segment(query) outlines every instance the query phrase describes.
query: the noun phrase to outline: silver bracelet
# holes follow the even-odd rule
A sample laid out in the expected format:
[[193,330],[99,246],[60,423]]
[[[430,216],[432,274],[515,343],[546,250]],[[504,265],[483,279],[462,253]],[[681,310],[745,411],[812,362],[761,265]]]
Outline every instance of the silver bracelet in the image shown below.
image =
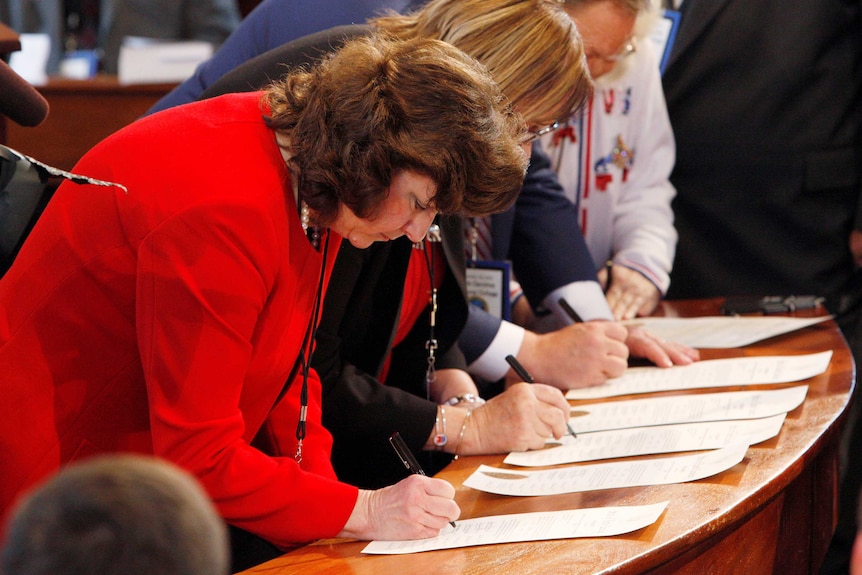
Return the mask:
[[435,422],[435,428],[436,432],[433,440],[436,450],[442,450],[448,441],[446,430],[445,407],[441,404],[438,408],[438,415]]
[[473,410],[472,408],[468,408],[463,421],[457,440],[454,451],[454,459],[457,460],[459,456],[458,453],[462,440],[464,436],[468,421],[471,415]]

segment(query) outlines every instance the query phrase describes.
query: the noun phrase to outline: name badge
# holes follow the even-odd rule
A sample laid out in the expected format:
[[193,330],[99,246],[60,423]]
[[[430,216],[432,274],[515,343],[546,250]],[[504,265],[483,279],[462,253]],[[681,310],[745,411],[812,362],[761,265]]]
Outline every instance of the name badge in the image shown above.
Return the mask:
[[681,13],[677,11],[664,9],[660,15],[651,31],[649,38],[653,43],[655,51],[659,58],[659,63],[660,73],[663,74],[666,68],[679,27],[681,18]]
[[470,261],[466,269],[466,286],[468,298],[471,305],[475,305],[484,310],[493,316],[505,320],[511,320],[511,304],[509,294],[510,263],[502,261]]

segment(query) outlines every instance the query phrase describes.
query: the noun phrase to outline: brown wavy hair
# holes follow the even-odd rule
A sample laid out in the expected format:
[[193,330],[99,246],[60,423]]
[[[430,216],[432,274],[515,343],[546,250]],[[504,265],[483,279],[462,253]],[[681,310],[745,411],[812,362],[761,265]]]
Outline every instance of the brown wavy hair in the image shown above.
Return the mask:
[[300,195],[314,213],[316,224],[327,225],[335,219],[340,202],[360,217],[374,220],[395,174],[406,169],[429,176],[437,187],[430,206],[441,213],[481,216],[505,210],[514,202],[526,171],[527,159],[519,144],[525,136],[525,126],[483,66],[448,43],[429,39],[398,41],[377,34],[353,40],[312,68],[293,72],[269,87],[263,98],[269,107],[268,125],[289,138],[292,161],[299,174]]

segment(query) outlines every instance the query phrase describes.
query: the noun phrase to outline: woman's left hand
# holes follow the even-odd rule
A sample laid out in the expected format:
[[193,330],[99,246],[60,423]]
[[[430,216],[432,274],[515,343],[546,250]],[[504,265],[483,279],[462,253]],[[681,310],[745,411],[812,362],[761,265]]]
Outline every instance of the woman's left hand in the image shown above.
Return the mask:
[[654,335],[639,326],[627,326],[628,334],[626,341],[631,356],[646,358],[659,367],[669,367],[673,365],[688,365],[700,359],[698,350],[682,344],[665,340]]
[[[607,291],[606,298],[616,320],[630,319],[636,316],[648,316],[657,308],[661,295],[657,287],[639,272],[620,265],[610,267],[610,287]],[[607,270],[603,269],[599,273],[599,280],[604,286],[608,285]]]

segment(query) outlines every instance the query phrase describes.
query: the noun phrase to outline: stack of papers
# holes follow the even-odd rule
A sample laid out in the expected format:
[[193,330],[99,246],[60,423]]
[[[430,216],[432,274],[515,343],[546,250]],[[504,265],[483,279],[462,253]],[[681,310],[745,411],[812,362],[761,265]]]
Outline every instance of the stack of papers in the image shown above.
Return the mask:
[[560,494],[626,487],[670,484],[692,481],[708,477],[729,469],[743,460],[748,448],[748,444],[738,444],[725,448],[671,458],[651,459],[564,467],[534,471],[513,471],[482,465],[464,482],[465,486],[482,491],[501,495],[520,496],[556,495]]
[[577,438],[566,435],[558,440],[549,440],[546,449],[511,453],[503,460],[506,464],[530,467],[548,466],[616,458],[723,448],[738,443],[754,445],[777,436],[787,415],[782,413],[770,417],[735,421],[688,423],[606,431],[579,434]]
[[[464,486],[486,492],[509,496],[537,496],[694,481],[718,474],[742,462],[750,446],[778,436],[787,413],[802,404],[808,391],[807,385],[775,389],[664,396],[580,405],[574,408],[569,423],[578,435],[548,441],[545,449],[508,455],[503,463],[525,467],[537,467],[658,454],[696,452],[677,456],[596,463],[539,470],[511,470],[482,465],[465,480]],[[582,537],[613,536],[643,528],[657,521],[669,503],[665,501],[645,506],[617,507],[508,515],[463,520],[434,538],[415,541],[375,541],[362,550],[370,554],[396,554],[488,544]],[[826,372],[833,352],[793,356],[760,356],[702,361],[688,366],[631,368],[625,374],[598,387],[568,391],[567,399],[594,399],[662,391],[797,382]],[[738,347],[828,320],[830,316],[811,318],[721,316],[702,318],[650,318],[633,321],[659,337],[695,347]]]
[[685,318],[652,317],[629,320],[621,323],[629,326],[638,325],[658,337],[697,348],[737,348],[829,320],[833,316],[823,316],[811,318],[800,318],[780,316],[709,316],[707,317]]
[[438,537],[411,541],[376,541],[369,544],[362,550],[365,554],[402,554],[479,545],[585,537],[613,536],[631,532],[648,526],[657,521],[667,505],[666,501],[650,505],[596,508],[504,515],[460,520],[455,528],[447,527]]
[[627,369],[622,376],[611,379],[599,386],[569,390],[566,394],[566,399],[595,399],[626,395],[666,391],[762,384],[792,383],[825,373],[832,356],[832,350],[813,354],[794,356],[758,356],[698,361],[689,365],[665,368],[651,367],[636,367]]

